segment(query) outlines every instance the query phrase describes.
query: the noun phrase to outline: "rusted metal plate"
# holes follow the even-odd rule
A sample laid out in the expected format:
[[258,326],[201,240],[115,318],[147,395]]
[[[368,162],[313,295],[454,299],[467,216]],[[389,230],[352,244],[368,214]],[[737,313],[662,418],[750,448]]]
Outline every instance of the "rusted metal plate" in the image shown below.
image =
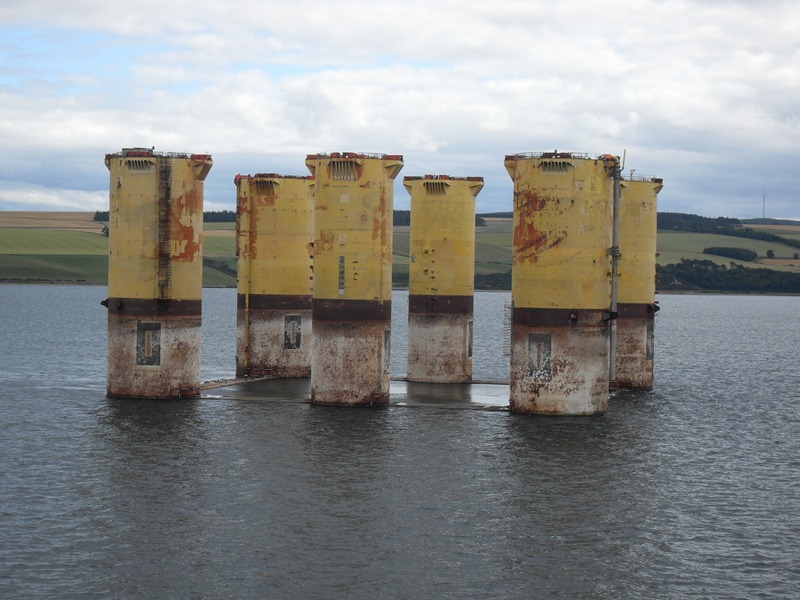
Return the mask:
[[582,327],[603,326],[608,320],[609,315],[608,311],[567,308],[548,309],[542,308],[535,309],[514,307],[513,312],[513,323],[517,325],[535,327],[558,327],[577,326]]
[[475,216],[476,197],[484,185],[481,178],[457,178],[444,175],[427,175],[423,177],[405,177],[403,183],[411,198],[411,222],[409,236],[409,295],[414,296],[471,296],[474,292]]
[[[515,264],[536,263],[540,253],[558,247],[567,240],[567,231],[548,228],[535,220],[521,216],[518,220],[513,231],[513,238],[514,260]],[[534,191],[517,191],[514,198],[515,210],[526,215],[536,214],[542,212],[546,207],[551,211],[556,211],[561,201],[559,197],[547,195]]]
[[254,176],[237,176],[235,180],[237,188],[237,222],[238,292],[242,294],[275,296],[310,295],[313,285],[312,255],[313,229],[313,181],[310,177],[286,176],[271,174],[258,174]]
[[410,313],[408,325],[408,355],[407,373],[409,381],[436,383],[464,383],[472,380],[472,315],[463,313],[449,314],[422,314]]
[[654,302],[655,295],[657,223],[657,195],[661,188],[660,180],[657,184],[650,178],[642,182],[638,180],[625,179],[621,180],[621,197],[619,221],[619,247],[620,253],[618,291],[619,303],[645,304]]
[[247,303],[251,310],[310,310],[312,303],[312,295],[292,295],[270,294],[251,294],[247,295],[241,293],[237,295],[237,308],[244,309]]
[[202,308],[200,300],[185,300],[150,298],[143,299],[139,298],[109,298],[103,302],[107,307],[110,314],[141,317],[156,316],[163,318],[168,315],[173,316],[200,317]]
[[409,313],[432,314],[472,314],[474,301],[473,296],[446,296],[416,295],[410,294],[408,298],[408,307]]
[[553,155],[546,160],[540,155],[514,155],[506,158],[505,166],[514,184],[514,226],[512,256],[513,269],[512,295],[515,306],[530,308],[563,308],[572,307],[596,310],[609,305],[610,286],[608,249],[611,245],[612,221],[612,183],[605,159],[598,160],[569,153],[569,158]]
[[312,309],[314,320],[327,321],[351,321],[355,322],[366,321],[374,321],[387,322],[391,320],[391,301],[353,300],[335,300],[320,298],[314,298]]
[[389,404],[390,365],[389,360],[390,329],[388,323],[373,320],[351,321],[320,321],[315,317],[313,323],[311,393],[311,403],[327,405],[377,406]]
[[369,155],[350,153],[335,153],[335,155],[309,155],[305,163],[315,176],[314,214],[314,287],[313,294],[315,299],[389,302],[391,298],[393,179],[402,166],[402,161],[383,155]]
[[108,307],[108,395],[113,397],[166,398],[192,397],[199,394],[200,378],[203,182],[213,163],[210,156],[153,152],[152,148],[128,148],[117,154],[107,155],[106,162],[110,172],[109,298],[102,303]]
[[620,318],[645,318],[653,316],[658,309],[657,305],[653,303],[643,303],[639,304],[627,303],[618,303],[618,312]]
[[185,177],[184,189],[174,190],[171,200],[170,227],[170,260],[187,263],[202,262],[202,256],[201,252],[203,200],[202,187],[194,184],[193,177],[194,173],[190,168],[188,172],[192,177]]
[[539,309],[515,309],[512,336],[510,386],[510,411],[518,413],[561,415],[590,415],[600,413],[607,409],[609,393],[609,344],[608,327],[603,311],[579,310],[577,321],[554,323],[553,311],[544,311],[544,315],[524,314],[539,312]]

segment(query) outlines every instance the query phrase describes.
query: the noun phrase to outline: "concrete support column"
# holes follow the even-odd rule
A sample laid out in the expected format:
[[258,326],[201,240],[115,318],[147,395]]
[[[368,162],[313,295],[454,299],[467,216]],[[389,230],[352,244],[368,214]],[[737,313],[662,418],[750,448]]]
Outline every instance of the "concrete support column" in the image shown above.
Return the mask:
[[607,310],[588,310],[513,308],[510,383],[510,407],[512,412],[523,413],[561,415],[591,415],[606,411],[608,403],[608,339]]
[[313,243],[313,179],[309,176],[299,177],[270,174],[236,176],[237,198],[237,243],[238,269],[236,371],[237,377],[269,375],[283,377],[310,377],[311,351],[311,308],[313,281],[312,263]]
[[130,148],[106,156],[105,163],[110,173],[109,246],[109,297],[104,303],[108,308],[108,357],[107,396],[112,397],[153,398],[181,398],[198,396],[200,392],[203,200],[203,182],[213,163],[209,155],[156,153],[152,149]]
[[621,181],[620,226],[620,256],[618,286],[618,304],[616,364],[616,380],[611,382],[611,386],[635,389],[653,389],[654,319],[658,307],[655,302],[657,215],[657,196],[663,186],[662,180],[657,178],[639,177],[635,179],[626,179]]
[[472,345],[475,244],[475,198],[484,185],[481,177],[456,178],[445,175],[427,175],[423,177],[404,177],[404,185],[411,197],[411,216],[409,270],[408,381],[439,383],[469,382],[472,378]]
[[505,157],[505,166],[514,183],[514,227],[512,257],[512,292],[513,310],[511,360],[510,405],[511,412],[562,415],[592,415],[606,410],[608,401],[610,270],[609,250],[611,246],[612,214],[612,174],[619,160],[609,155],[597,157],[581,154],[555,153],[519,154]]
[[655,311],[658,305],[652,304],[618,304],[619,316],[617,320],[617,327],[616,380],[609,383],[613,387],[647,390],[652,389],[653,385],[654,331]]
[[403,166],[402,156],[394,155],[346,153],[308,155],[306,164],[315,179],[314,226],[314,284],[312,314],[311,401],[316,404],[335,405],[386,405],[389,401],[393,198],[393,181]]

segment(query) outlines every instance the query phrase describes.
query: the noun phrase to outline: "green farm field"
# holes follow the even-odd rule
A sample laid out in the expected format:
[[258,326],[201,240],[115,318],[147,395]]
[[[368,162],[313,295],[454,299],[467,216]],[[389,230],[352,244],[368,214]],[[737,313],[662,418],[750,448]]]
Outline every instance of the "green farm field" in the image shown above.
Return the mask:
[[[746,266],[768,268],[784,271],[800,273],[800,259],[793,259],[794,254],[800,252],[798,248],[778,243],[729,236],[699,233],[667,231],[660,231],[657,238],[658,264],[663,265],[677,263],[682,259],[707,260],[726,265],[732,262]],[[733,247],[747,249],[754,251],[759,255],[756,262],[743,262],[720,256],[716,256],[702,253],[705,247]],[[774,254],[774,258],[767,258],[767,253],[770,249]]]
[[52,255],[56,254],[65,255],[100,255],[108,257],[108,239],[101,234],[82,231],[51,229],[39,229],[1,228],[0,233],[0,255]]
[[748,224],[747,227],[761,231],[800,241],[800,226],[775,225],[763,224]]
[[[0,281],[11,282],[87,283],[104,284],[107,280],[108,239],[101,233],[102,225],[92,221],[93,213],[0,212]],[[800,273],[800,259],[792,258],[798,249],[782,244],[727,236],[669,231],[659,231],[657,241],[658,263],[662,265],[679,262],[682,258],[714,261],[726,265],[736,260],[701,253],[706,246],[724,246],[754,250],[759,256],[756,262],[740,263],[750,267],[761,267]],[[203,281],[205,286],[236,286],[235,225],[231,223],[206,223],[204,227],[204,258]],[[511,268],[512,219],[488,218],[486,227],[476,227],[476,273],[486,275],[508,272]],[[409,226],[394,228],[394,271],[407,274],[409,255]],[[800,240],[800,227],[759,225],[751,227]],[[774,254],[774,258],[766,258],[770,249]]]
[[[0,212],[0,282],[107,284],[108,277],[108,238],[102,234],[103,223],[93,221],[94,213],[71,212],[63,213],[33,212]],[[203,284],[207,286],[235,286],[235,226],[231,223],[207,224],[204,242]]]

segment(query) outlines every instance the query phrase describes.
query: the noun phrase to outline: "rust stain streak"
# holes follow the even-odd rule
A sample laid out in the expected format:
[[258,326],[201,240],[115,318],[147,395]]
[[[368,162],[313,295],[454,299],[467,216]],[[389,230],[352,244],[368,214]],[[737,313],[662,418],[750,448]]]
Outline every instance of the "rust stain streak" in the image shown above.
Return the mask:
[[171,214],[171,223],[174,252],[171,259],[180,262],[194,262],[201,253],[201,238],[192,219],[203,212],[198,210],[200,201],[195,189],[191,189],[175,198],[175,206]]

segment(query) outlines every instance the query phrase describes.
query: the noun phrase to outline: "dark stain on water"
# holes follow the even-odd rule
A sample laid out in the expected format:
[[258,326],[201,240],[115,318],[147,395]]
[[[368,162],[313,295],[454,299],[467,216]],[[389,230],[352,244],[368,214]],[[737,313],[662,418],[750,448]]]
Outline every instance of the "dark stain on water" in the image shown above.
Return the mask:
[[[422,405],[378,409],[318,407],[296,399],[308,381],[256,387],[229,397],[210,390],[203,399],[168,402],[105,399],[105,311],[98,305],[105,288],[0,286],[2,347],[0,383],[0,593],[1,597],[116,598],[681,598],[794,598],[800,595],[800,421],[796,351],[800,298],[665,296],[656,324],[656,389],[652,392],[617,394],[605,415],[589,418],[534,417],[455,408],[476,398],[462,387],[455,398],[416,386]],[[232,376],[234,367],[235,290],[205,290],[204,379]],[[501,319],[507,294],[476,296],[476,332],[497,332],[497,339],[476,336],[476,356],[502,356]],[[402,320],[395,316],[393,348],[402,356]],[[490,368],[480,378],[504,379],[502,369]],[[394,376],[403,376],[402,366],[393,361]]]

